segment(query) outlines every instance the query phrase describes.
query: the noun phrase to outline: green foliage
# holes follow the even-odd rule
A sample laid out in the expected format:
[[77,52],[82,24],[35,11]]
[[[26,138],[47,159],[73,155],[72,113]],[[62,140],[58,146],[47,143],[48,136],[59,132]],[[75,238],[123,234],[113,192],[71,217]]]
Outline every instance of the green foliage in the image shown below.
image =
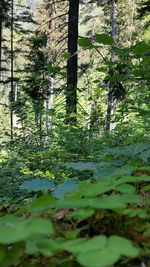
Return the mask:
[[[7,180],[8,186],[10,177],[14,181],[10,185],[15,190],[19,190],[15,197],[15,206],[11,196],[6,202],[1,201],[1,207],[0,211],[2,215],[6,213],[14,213],[11,215],[5,215],[0,217],[0,264],[3,266],[24,266],[31,258],[31,267],[35,260],[37,266],[40,261],[46,261],[46,266],[52,265],[59,266],[59,260],[63,255],[64,263],[69,262],[70,266],[83,266],[88,267],[98,266],[105,267],[109,265],[111,266],[119,262],[120,266],[124,266],[124,260],[129,267],[141,262],[141,257],[147,257],[149,251],[143,251],[142,246],[150,247],[145,235],[148,231],[149,212],[148,211],[149,199],[142,192],[149,194],[149,184],[150,180],[149,171],[149,153],[144,161],[142,154],[149,151],[149,143],[136,143],[138,144],[116,147],[98,146],[95,151],[95,156],[89,154],[86,159],[85,154],[78,162],[75,155],[74,161],[69,162],[70,154],[66,154],[65,150],[59,151],[46,149],[41,151],[36,148],[25,149],[18,151],[13,159],[10,158],[10,154],[4,154],[5,159],[2,160],[2,167],[1,179],[9,177]],[[84,179],[85,171],[90,171],[92,175]],[[64,180],[57,180],[60,173],[64,175]],[[94,161],[86,161],[91,157]],[[6,203],[10,203],[11,210]],[[20,191],[21,188],[28,189]],[[23,205],[21,208],[18,203]],[[26,201],[22,201],[24,197]]]
[[95,37],[96,37],[96,41],[101,44],[108,45],[112,45],[113,43],[113,38],[110,36],[106,34],[96,34]]
[[78,40],[79,45],[82,47],[86,48],[91,46],[92,44],[91,40],[85,37],[80,37]]
[[[131,30],[136,35],[134,31],[134,14],[127,15],[134,11],[135,3],[129,10],[129,3],[116,1],[119,16],[116,22],[118,27],[115,42],[111,36],[104,32],[110,32],[110,19],[106,22],[110,13],[110,1],[104,1],[108,3],[88,3],[85,8],[89,9],[85,16],[81,15],[84,28],[86,20],[90,24],[91,16],[94,25],[100,13],[103,21],[98,21],[98,27],[93,26],[88,29],[88,33],[83,32],[83,36],[78,39],[79,50],[77,54],[79,58],[78,79],[78,110],[77,117],[78,125],[65,125],[65,111],[64,98],[66,87],[66,63],[72,56],[65,49],[65,43],[58,44],[60,51],[48,44],[47,40],[53,43],[53,30],[50,34],[47,26],[57,31],[59,25],[52,25],[50,20],[48,24],[40,25],[30,39],[27,54],[27,62],[23,63],[26,68],[27,75],[22,74],[18,88],[19,99],[13,104],[14,114],[18,116],[19,127],[15,129],[15,139],[10,143],[3,143],[0,162],[2,167],[0,173],[0,266],[7,267],[51,267],[110,267],[114,266],[125,267],[150,266],[150,236],[149,225],[150,214],[149,210],[150,182],[149,103],[149,84],[150,79],[149,70],[150,61],[149,57],[150,45],[139,36],[137,42],[135,36],[131,36]],[[106,99],[111,88],[112,100],[111,131],[104,131],[107,106]],[[9,109],[8,104],[8,112],[4,111],[5,117],[2,121],[3,136],[8,135]],[[44,4],[48,13],[48,21],[53,15],[53,3],[45,0]],[[115,55],[114,61],[110,60],[112,48]],[[91,10],[91,6],[99,5],[98,10]],[[104,13],[100,4],[105,4]],[[125,14],[126,21],[120,15]],[[49,108],[48,101],[53,102]],[[121,29],[127,25],[126,31]],[[63,47],[64,52],[59,54]]]
[[[124,255],[122,256],[134,257],[138,255],[138,251],[137,249],[133,247],[132,243],[128,240],[124,238],[116,236],[111,236],[108,240],[104,237],[97,237],[93,240],[90,240],[89,245],[90,248],[86,250],[86,243],[85,246],[85,250],[84,247],[84,243],[81,243],[81,246],[83,246],[83,250],[82,254],[80,251],[78,258],[77,258],[80,263],[84,266],[89,267],[101,267],[110,266],[119,260],[120,256]],[[108,258],[107,254],[108,255],[110,256]],[[94,248],[95,245],[95,250]]]
[[25,181],[21,184],[20,189],[24,190],[25,189],[29,191],[33,191],[46,190],[54,189],[55,187],[54,183],[52,183],[54,182],[47,179],[42,179],[38,178],[30,181]]

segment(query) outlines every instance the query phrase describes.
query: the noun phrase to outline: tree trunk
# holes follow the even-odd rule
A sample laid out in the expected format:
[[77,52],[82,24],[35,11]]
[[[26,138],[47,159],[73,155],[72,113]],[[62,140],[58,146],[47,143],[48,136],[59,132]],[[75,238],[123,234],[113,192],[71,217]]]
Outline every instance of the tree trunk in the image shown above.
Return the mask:
[[0,3],[0,80],[1,82],[1,78],[2,64],[2,22],[3,8],[2,3]]
[[52,113],[50,116],[49,114],[49,110],[51,110],[52,112],[54,101],[54,94],[53,83],[53,79],[51,76],[51,81],[49,90],[49,94],[46,99],[46,104],[45,102],[46,106],[45,108],[46,112],[46,132],[48,136],[50,130],[51,132],[53,128],[53,117]]
[[11,118],[11,140],[13,140],[13,108],[14,92],[14,87],[13,89],[14,83],[14,38],[13,40],[14,36],[14,0],[12,0],[11,3],[11,87],[10,96],[11,112],[11,116],[10,114]]
[[78,63],[78,57],[77,53],[78,47],[78,30],[79,10],[79,0],[69,0],[69,8],[68,29],[68,51],[70,55],[70,57],[67,62],[67,78],[66,99],[66,123],[71,125],[72,124],[76,124],[77,122],[77,83],[78,79],[77,75]]
[[[106,124],[106,131],[110,131],[111,125],[111,117],[113,105],[113,91],[112,84],[110,81],[109,88],[109,89],[107,101],[107,107]],[[115,0],[112,0],[112,38],[115,39],[116,33],[116,16],[115,11],[116,13],[115,6]],[[111,61],[114,62],[115,57],[115,53],[112,45],[111,54]],[[112,71],[111,72],[112,74]]]

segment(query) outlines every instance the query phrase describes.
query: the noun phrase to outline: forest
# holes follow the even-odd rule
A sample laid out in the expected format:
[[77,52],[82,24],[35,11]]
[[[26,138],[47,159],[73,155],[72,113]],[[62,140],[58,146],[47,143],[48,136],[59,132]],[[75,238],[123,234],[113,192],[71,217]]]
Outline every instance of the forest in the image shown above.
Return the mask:
[[150,0],[0,0],[0,267],[150,267]]

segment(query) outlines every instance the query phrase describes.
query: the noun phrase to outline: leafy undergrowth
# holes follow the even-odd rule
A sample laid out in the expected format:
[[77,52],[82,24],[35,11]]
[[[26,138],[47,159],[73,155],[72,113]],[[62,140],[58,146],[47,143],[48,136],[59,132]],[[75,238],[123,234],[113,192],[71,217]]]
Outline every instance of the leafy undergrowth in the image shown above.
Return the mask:
[[36,267],[40,266],[47,267],[79,267],[83,266],[88,267],[131,267],[150,266],[150,184],[150,168],[149,164],[150,154],[150,144],[137,144],[123,147],[107,148],[104,146],[92,161],[88,161],[89,155],[78,161],[76,157],[72,157],[71,162],[63,151],[20,151],[11,159],[2,161],[2,165],[0,183],[1,190],[0,227],[0,267],[12,266],[21,267],[31,266]]

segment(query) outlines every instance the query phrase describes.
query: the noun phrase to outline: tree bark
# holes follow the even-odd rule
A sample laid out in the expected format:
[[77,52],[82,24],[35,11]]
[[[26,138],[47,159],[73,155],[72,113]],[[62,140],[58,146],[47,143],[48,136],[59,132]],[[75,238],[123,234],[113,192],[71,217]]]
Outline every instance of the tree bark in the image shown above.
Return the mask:
[[14,36],[14,0],[12,0],[11,3],[11,87],[10,96],[11,112],[10,116],[11,122],[11,140],[13,140],[13,109],[14,93],[14,87],[13,89],[14,83],[14,38],[13,40]]
[[78,79],[77,75],[78,67],[78,57],[77,53],[78,47],[78,30],[79,10],[79,0],[69,0],[69,8],[68,29],[68,51],[70,55],[70,56],[67,62],[67,78],[66,99],[66,123],[71,125],[75,125],[77,122],[77,85]]
[[0,79],[1,81],[1,77],[2,65],[2,22],[3,8],[2,3],[0,3]]
[[[107,107],[106,124],[106,131],[110,131],[111,125],[111,117],[113,105],[113,91],[112,84],[110,81],[108,94],[107,101]],[[112,0],[112,38],[115,39],[116,33],[116,16],[115,12],[116,14],[115,5],[115,0]],[[111,54],[111,61],[114,62],[115,56],[115,54],[113,46],[112,45]],[[112,74],[112,69],[111,72]]]

